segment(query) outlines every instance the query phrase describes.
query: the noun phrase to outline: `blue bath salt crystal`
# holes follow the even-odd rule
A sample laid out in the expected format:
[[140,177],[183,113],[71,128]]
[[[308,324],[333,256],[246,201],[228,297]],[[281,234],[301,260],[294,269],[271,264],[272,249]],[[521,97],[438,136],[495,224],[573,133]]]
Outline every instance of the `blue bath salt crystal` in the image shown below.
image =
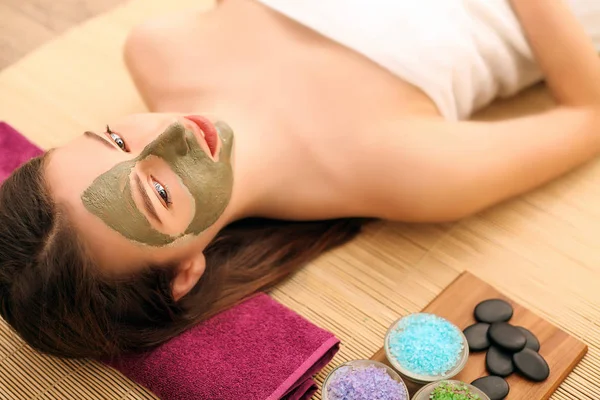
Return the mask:
[[327,389],[327,396],[328,400],[408,400],[405,388],[403,384],[396,381],[389,375],[385,369],[374,365],[360,367],[350,366],[345,366],[338,369],[333,375],[328,382]]
[[464,347],[462,334],[455,326],[445,319],[432,314],[421,313],[409,315],[400,320],[399,324],[390,332],[388,340],[389,351],[402,367],[413,374],[433,377],[447,374],[459,361]]

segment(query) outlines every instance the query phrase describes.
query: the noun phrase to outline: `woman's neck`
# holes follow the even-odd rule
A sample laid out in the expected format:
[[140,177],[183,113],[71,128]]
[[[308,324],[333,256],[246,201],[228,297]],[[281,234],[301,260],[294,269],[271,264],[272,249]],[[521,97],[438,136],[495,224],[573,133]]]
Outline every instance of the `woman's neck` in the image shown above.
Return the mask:
[[302,125],[280,117],[270,110],[262,110],[260,105],[242,105],[238,108],[220,104],[212,99],[209,103],[202,100],[178,105],[175,109],[172,103],[163,105],[157,102],[154,112],[180,112],[201,114],[228,123],[235,132],[233,160],[234,178],[233,194],[225,219],[227,223],[247,217],[259,217],[306,220],[351,216],[340,204],[342,189],[336,183],[328,163],[323,161],[322,152],[318,150],[319,144],[310,140],[312,136],[304,134]]

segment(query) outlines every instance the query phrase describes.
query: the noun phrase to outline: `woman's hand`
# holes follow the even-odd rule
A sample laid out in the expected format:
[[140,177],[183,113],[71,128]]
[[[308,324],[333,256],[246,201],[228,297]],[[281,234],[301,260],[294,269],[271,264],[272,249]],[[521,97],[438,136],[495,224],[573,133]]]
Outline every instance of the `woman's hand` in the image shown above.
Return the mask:
[[[584,29],[564,0],[509,0],[521,24],[538,63],[555,98],[560,104],[568,106],[579,106],[600,105],[600,59],[594,46]],[[595,7],[594,1],[590,1],[590,7]]]

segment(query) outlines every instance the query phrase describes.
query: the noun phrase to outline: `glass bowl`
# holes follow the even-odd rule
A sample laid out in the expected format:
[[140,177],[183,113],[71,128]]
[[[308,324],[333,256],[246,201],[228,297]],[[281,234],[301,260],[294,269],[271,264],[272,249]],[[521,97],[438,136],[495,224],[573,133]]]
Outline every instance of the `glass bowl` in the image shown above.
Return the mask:
[[396,381],[400,383],[402,387],[407,400],[409,399],[409,393],[407,388],[404,382],[398,373],[388,366],[382,363],[372,360],[353,360],[347,362],[340,365],[335,368],[329,373],[324,381],[322,388],[322,400],[330,400],[330,397],[328,397],[328,391],[329,385],[332,381],[333,377],[344,367],[357,368],[364,368],[372,365],[379,368],[384,369],[391,378]]
[[455,384],[463,384],[472,392],[480,396],[480,400],[490,400],[488,396],[483,392],[479,389],[472,385],[461,381],[453,380],[442,380],[444,381],[433,382],[425,386],[418,391],[412,398],[412,400],[429,400],[431,393],[436,387],[445,382]]
[[[423,313],[413,313],[399,319],[391,325],[386,334],[384,346],[387,360],[403,378],[418,384],[422,385],[437,381],[450,379],[462,371],[468,361],[469,351],[467,340],[462,331],[455,325],[446,319],[433,314]],[[431,315],[441,319],[451,324],[457,331],[460,335],[462,342],[462,350],[457,361],[453,367],[444,374],[436,375],[422,375],[409,370],[399,363],[399,361],[391,354],[390,343],[390,338],[392,333],[398,330],[398,325],[407,318],[416,315]]]

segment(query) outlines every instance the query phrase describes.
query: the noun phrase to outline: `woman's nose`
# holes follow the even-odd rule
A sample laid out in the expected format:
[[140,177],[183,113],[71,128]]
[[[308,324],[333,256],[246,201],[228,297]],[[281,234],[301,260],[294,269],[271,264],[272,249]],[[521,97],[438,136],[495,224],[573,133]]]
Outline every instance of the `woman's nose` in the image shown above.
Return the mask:
[[170,126],[158,137],[145,148],[140,155],[140,158],[144,158],[150,155],[154,155],[163,158],[169,158],[171,155],[176,156],[183,156],[187,155],[190,149],[188,143],[187,134],[185,127],[179,123],[175,123]]
[[185,130],[180,134],[178,133],[176,138],[174,139],[173,143],[174,149],[179,156],[185,156],[189,151],[190,150],[187,137],[187,133]]

